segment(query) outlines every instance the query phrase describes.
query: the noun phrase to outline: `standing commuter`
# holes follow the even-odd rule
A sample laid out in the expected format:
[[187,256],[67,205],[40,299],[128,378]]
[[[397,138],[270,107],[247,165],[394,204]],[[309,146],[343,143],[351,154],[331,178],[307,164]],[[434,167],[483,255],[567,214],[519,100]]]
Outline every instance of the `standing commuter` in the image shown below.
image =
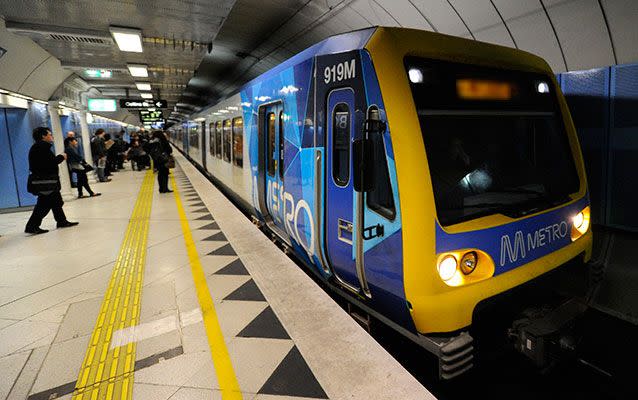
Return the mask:
[[[64,142],[65,152],[67,148],[68,146],[69,148],[69,142],[73,139],[75,138],[75,132],[73,131],[68,131],[65,140],[64,138]],[[71,187],[76,189],[77,185],[77,175],[74,181],[74,172],[67,163],[69,173],[69,177],[71,182]]]
[[162,131],[157,130],[153,132],[152,137],[153,138],[149,143],[151,149],[150,153],[158,172],[159,193],[167,193],[174,192],[168,188],[168,183],[169,169],[167,164],[172,153],[172,149],[165,135]]
[[74,137],[68,138],[64,141],[67,143],[65,150],[67,157],[67,162],[71,171],[75,173],[77,177],[78,198],[84,198],[83,189],[86,189],[90,196],[100,196],[102,193],[94,193],[90,188],[86,172],[86,168],[88,165],[78,152],[78,142]]
[[94,136],[91,141],[91,149],[94,161],[96,165],[97,170],[98,178],[100,182],[108,182],[111,180],[106,178],[105,174],[106,160],[106,149],[104,140],[105,130],[100,128],[96,131]]
[[49,231],[40,228],[43,219],[52,209],[58,228],[70,227],[78,224],[78,222],[71,222],[67,220],[62,207],[64,203],[60,192],[61,188],[59,178],[58,164],[64,161],[67,157],[65,153],[55,156],[51,150],[54,139],[50,130],[45,127],[39,127],[33,130],[33,138],[35,142],[29,152],[29,168],[31,172],[27,186],[30,192],[38,196],[36,204],[25,228],[25,233],[41,234]]

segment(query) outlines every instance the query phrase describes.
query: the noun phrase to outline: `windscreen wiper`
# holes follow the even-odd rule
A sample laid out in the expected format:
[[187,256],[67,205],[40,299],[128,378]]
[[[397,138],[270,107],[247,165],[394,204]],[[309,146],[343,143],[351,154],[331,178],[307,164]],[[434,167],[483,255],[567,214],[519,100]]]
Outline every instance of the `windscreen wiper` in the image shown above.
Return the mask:
[[528,194],[532,194],[540,196],[543,196],[547,194],[547,192],[543,191],[521,188],[503,188],[505,189],[494,190],[490,190],[486,192],[489,193],[503,193]]
[[496,203],[480,203],[469,205],[464,205],[453,207],[448,207],[445,209],[450,210],[458,210],[472,208],[485,208],[487,209],[501,207],[505,207],[512,206],[512,204],[508,203],[500,203],[494,202]]

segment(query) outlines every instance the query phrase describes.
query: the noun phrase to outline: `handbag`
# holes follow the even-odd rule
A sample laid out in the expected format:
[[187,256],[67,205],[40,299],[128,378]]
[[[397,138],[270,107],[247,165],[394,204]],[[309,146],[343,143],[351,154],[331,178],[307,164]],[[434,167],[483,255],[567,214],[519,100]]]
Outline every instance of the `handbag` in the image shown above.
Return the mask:
[[32,194],[37,195],[46,195],[56,191],[61,191],[61,186],[58,174],[45,176],[41,175],[35,175],[31,173],[28,177],[27,186],[27,191]]
[[84,172],[89,172],[94,170],[93,166],[85,162],[83,162],[82,165],[84,168]]
[[175,168],[175,160],[173,156],[171,155],[168,156],[168,160],[165,164],[166,168],[170,169]]

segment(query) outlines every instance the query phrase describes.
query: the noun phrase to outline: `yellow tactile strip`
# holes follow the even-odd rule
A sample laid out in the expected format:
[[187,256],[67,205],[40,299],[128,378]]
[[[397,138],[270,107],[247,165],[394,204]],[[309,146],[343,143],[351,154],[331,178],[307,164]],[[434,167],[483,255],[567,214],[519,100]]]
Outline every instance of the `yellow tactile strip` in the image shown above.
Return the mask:
[[227,347],[223,336],[214,305],[192,235],[180,196],[178,186],[175,180],[175,176],[171,173],[174,195],[190,264],[196,291],[202,314],[204,326],[221,393],[223,400],[239,400],[243,398]]
[[136,343],[132,342],[124,346],[111,348],[111,341],[114,331],[137,325],[140,317],[142,283],[144,271],[149,222],[153,196],[154,179],[152,170],[148,170],[145,176],[115,264],[79,375],[72,399],[132,399],[133,379],[134,374]]

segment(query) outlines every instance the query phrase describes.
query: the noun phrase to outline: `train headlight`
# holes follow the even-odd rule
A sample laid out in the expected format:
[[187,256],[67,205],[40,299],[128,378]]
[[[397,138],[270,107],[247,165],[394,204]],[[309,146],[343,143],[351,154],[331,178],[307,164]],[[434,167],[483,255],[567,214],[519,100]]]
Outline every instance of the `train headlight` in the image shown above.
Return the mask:
[[583,214],[584,213],[580,212],[575,216],[573,218],[573,224],[576,229],[580,229],[585,222],[585,219]]
[[587,232],[589,228],[590,222],[590,207],[588,206],[582,210],[572,217],[572,222],[571,237],[572,241],[575,241]]
[[455,257],[451,255],[448,255],[441,260],[438,265],[438,271],[440,276],[443,281],[447,281],[451,279],[456,274],[457,266],[457,261]]
[[464,275],[468,275],[472,273],[475,269],[477,265],[478,261],[477,252],[471,251],[464,254],[461,260],[460,264],[460,268]]
[[448,251],[437,255],[437,271],[441,280],[448,286],[455,287],[472,284],[489,278],[494,275],[495,265],[491,257],[485,251],[475,248],[462,248]]

